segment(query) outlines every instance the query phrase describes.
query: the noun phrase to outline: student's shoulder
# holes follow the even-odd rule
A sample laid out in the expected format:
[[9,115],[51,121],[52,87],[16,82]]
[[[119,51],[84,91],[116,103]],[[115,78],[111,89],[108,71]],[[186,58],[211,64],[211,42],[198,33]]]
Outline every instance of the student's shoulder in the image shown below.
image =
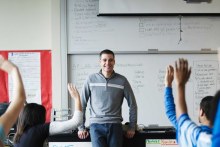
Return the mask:
[[[178,124],[178,126],[180,129],[184,129],[188,130],[192,128],[193,125],[193,129],[194,128],[198,126],[192,121],[187,113],[185,113],[181,115],[180,116],[177,120]],[[190,126],[192,127],[189,127]]]

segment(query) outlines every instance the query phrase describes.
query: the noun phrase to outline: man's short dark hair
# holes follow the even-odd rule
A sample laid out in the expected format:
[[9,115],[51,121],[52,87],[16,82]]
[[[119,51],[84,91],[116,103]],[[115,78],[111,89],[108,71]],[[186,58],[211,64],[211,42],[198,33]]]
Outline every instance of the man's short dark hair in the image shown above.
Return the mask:
[[211,108],[212,100],[215,98],[212,96],[207,96],[203,98],[200,103],[200,109],[202,109],[205,114],[207,119],[210,120],[211,119],[211,115],[210,110],[211,112]]
[[112,54],[113,56],[114,57],[115,57],[114,52],[108,49],[104,49],[106,50],[102,50],[100,53],[100,59],[102,55],[103,54]]

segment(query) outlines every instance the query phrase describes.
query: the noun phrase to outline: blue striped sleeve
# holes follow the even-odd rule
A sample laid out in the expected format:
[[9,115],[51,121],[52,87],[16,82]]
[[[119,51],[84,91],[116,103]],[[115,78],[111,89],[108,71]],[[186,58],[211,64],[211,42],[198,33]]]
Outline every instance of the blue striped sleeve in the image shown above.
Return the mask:
[[170,122],[171,122],[175,129],[177,129],[177,125],[176,114],[174,100],[172,92],[172,88],[170,87],[166,87],[165,89],[165,93],[164,98],[165,108],[166,114]]

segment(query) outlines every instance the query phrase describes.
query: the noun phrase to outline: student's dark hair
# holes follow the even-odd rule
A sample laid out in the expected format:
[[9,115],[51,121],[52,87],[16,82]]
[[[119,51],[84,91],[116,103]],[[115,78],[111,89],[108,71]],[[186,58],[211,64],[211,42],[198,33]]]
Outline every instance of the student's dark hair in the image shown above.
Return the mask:
[[202,109],[205,114],[207,119],[210,120],[211,118],[211,111],[210,113],[211,109],[211,105],[212,101],[214,98],[213,96],[207,96],[203,98],[200,103],[200,109]]
[[41,124],[45,123],[46,117],[46,108],[45,110],[44,106],[34,103],[30,103],[26,105],[25,106],[24,108],[19,115],[17,126],[17,131],[14,137],[14,143],[18,143],[23,133],[29,129],[30,128],[39,124]]
[[114,52],[108,49],[104,49],[106,50],[102,50],[100,53],[100,59],[102,55],[103,54],[112,54],[113,56],[114,57],[115,57]]
[[218,105],[220,97],[220,90],[218,90],[215,95],[212,101],[212,102],[211,106],[212,104],[211,110],[210,114],[211,112],[211,118],[210,123],[212,127],[214,124],[216,113],[217,113]]

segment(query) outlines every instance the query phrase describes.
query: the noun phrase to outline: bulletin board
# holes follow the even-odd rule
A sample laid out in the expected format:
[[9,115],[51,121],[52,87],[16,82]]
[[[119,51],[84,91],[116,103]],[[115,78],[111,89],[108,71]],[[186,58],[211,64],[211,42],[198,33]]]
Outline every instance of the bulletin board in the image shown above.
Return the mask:
[[[49,50],[11,50],[9,51],[0,51],[0,54],[5,57],[4,58],[9,60],[11,61],[18,66],[19,69],[21,74],[25,90],[27,103],[35,103],[42,104],[46,109],[46,121],[50,121],[51,110],[52,106],[52,92],[51,59],[51,51]],[[13,83],[11,79],[10,75],[9,75],[3,71],[0,71],[0,102],[10,102],[13,98],[12,91],[13,93],[13,86],[12,88]]]

